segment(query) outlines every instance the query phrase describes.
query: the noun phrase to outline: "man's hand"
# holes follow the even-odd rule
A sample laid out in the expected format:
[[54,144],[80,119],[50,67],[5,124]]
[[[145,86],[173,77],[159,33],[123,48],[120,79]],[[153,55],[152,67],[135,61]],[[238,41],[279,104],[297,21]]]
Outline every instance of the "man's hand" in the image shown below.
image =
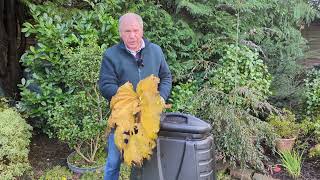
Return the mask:
[[161,102],[164,106],[165,109],[170,109],[172,106],[172,104],[166,104],[166,103],[163,97],[161,96],[160,95],[161,99]]

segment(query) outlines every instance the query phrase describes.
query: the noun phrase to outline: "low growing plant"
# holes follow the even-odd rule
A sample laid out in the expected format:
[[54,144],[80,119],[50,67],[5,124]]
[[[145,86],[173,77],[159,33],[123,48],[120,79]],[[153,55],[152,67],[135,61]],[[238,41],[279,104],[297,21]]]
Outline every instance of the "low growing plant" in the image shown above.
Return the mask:
[[[81,175],[80,180],[94,180],[103,179],[104,173],[103,171],[97,171],[93,172],[88,172]],[[130,171],[131,173],[130,167],[125,165],[126,164],[121,164],[120,169],[120,171],[119,180],[129,180],[130,178]]]
[[41,180],[55,180],[53,179],[62,180],[71,180],[73,175],[66,167],[56,166],[54,166],[54,167],[45,171],[43,175],[38,179]]
[[311,157],[320,157],[320,144],[317,144],[309,150],[309,155],[308,153],[309,157],[313,158]]
[[303,153],[300,154],[296,151],[284,151],[280,153],[279,154],[281,158],[281,162],[282,166],[286,168],[286,169],[290,175],[291,176],[296,179],[296,178],[300,177],[301,173],[302,161],[302,157]]
[[[28,124],[27,124],[25,119],[23,119],[17,111],[4,105],[1,105],[0,112],[0,175],[1,179],[6,180],[10,180],[16,177],[21,176],[25,173],[32,169],[31,168],[28,158],[29,148],[28,150],[31,136],[32,127]],[[0,104],[2,104],[1,100]]]

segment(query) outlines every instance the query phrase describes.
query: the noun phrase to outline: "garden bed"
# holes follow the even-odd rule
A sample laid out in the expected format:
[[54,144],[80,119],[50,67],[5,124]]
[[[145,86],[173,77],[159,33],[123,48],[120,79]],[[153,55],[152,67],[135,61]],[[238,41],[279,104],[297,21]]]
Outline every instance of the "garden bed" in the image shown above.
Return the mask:
[[[320,158],[315,158],[307,159],[309,158],[305,159],[304,160],[302,166],[302,175],[301,179],[306,180],[316,180],[320,179]],[[275,178],[283,180],[288,180],[292,179],[285,170],[282,169],[279,173],[276,173],[272,176]]]
[[[34,174],[35,178],[38,179],[44,172],[46,170],[58,165],[67,167],[66,161],[66,157],[72,152],[67,145],[55,139],[50,139],[47,135],[43,134],[37,134],[32,137],[32,141],[30,145],[30,149],[29,158]],[[302,179],[307,180],[313,180],[320,179],[320,158],[316,158],[308,159],[308,158],[304,160],[302,168]],[[273,177],[283,180],[292,179],[286,172],[287,171],[283,170],[281,172],[273,174]]]

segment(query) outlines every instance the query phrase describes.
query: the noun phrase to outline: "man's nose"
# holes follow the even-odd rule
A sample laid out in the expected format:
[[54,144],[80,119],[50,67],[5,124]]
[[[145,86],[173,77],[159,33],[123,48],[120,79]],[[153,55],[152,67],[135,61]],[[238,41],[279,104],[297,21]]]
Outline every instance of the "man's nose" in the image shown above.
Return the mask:
[[129,36],[130,38],[134,38],[135,37],[135,33],[134,32],[130,32]]

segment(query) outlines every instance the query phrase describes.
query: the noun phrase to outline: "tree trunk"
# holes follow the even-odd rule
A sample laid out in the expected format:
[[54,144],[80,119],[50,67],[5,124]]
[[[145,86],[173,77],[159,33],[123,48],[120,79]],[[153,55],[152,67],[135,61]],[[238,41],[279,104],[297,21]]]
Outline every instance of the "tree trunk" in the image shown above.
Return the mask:
[[19,83],[22,76],[22,69],[20,64],[19,59],[25,49],[25,39],[23,35],[21,35],[20,27],[24,20],[24,9],[19,0],[0,0],[0,84],[6,96],[9,96],[15,99],[19,98],[17,84]]

